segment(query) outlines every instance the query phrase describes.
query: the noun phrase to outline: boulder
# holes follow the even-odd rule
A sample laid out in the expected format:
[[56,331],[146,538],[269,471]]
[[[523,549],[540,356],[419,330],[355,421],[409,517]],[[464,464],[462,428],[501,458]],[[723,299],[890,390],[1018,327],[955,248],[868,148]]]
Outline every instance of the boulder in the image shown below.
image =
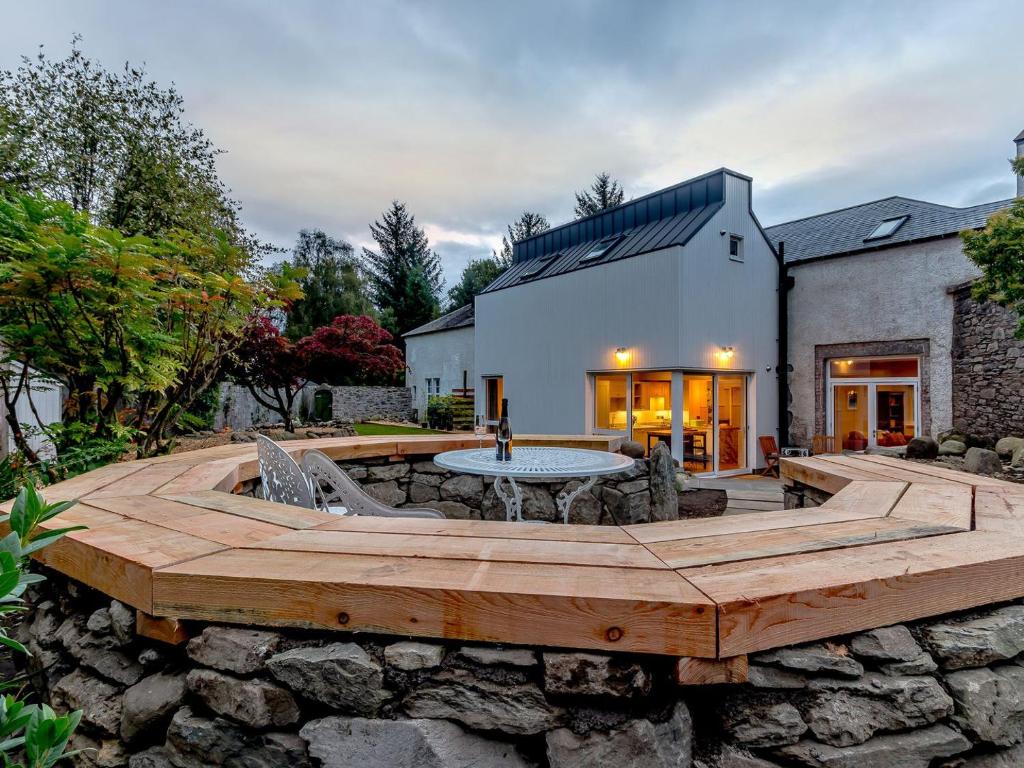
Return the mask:
[[986,668],[964,670],[948,673],[946,681],[956,703],[955,723],[976,740],[1005,747],[1024,741],[1024,667],[1013,665],[1004,665],[992,669]]
[[620,491],[608,488],[603,492],[603,499],[608,506],[615,520],[622,525],[630,525],[650,522],[652,514],[652,501],[650,491],[642,490],[634,493],[624,494]]
[[634,459],[644,459],[646,451],[644,447],[640,442],[629,440],[623,442],[620,447],[619,451],[621,454]]
[[1019,468],[1024,467],[1024,446],[1022,446],[1013,452],[1010,464],[1012,468]]
[[383,688],[383,668],[361,647],[353,643],[333,643],[326,646],[298,648],[275,655],[268,660],[267,665],[272,675],[280,682],[299,695],[344,712],[369,715],[375,714],[383,703],[390,698],[389,692]]
[[632,768],[691,768],[693,730],[691,717],[684,703],[678,702],[665,723],[653,723],[645,719],[630,720],[621,727],[608,732],[593,731],[585,735],[578,735],[566,727],[551,731],[546,736],[549,768],[576,768],[580,766],[628,766]]
[[52,692],[52,699],[55,706],[68,710],[79,709],[83,710],[83,722],[97,733],[110,737],[116,737],[120,727],[122,708],[121,689],[87,673],[79,668],[57,681]]
[[466,670],[453,669],[442,673],[428,683],[414,690],[403,703],[406,713],[413,718],[444,719],[455,720],[473,729],[501,731],[513,735],[528,735],[538,733],[560,725],[564,718],[564,712],[548,703],[540,689],[532,684],[519,684],[503,685],[476,677]]
[[518,668],[531,668],[539,664],[536,652],[530,649],[500,648],[488,646],[462,646],[455,655],[457,660],[485,666],[499,665]]
[[143,735],[153,735],[158,732],[162,735],[161,729],[184,700],[187,688],[184,675],[170,675],[161,673],[147,677],[128,689],[124,694],[120,726],[120,735],[125,742],[130,743]]
[[796,743],[808,728],[797,709],[789,702],[776,702],[740,697],[724,708],[721,722],[726,732],[733,741],[743,746],[751,748],[759,748],[781,746]]
[[435,485],[426,484],[414,481],[410,483],[407,490],[409,503],[420,503],[428,501],[436,501],[440,499],[439,488]]
[[836,747],[811,740],[806,740],[777,750],[778,754],[796,765],[814,768],[928,768],[936,758],[954,756],[970,748],[971,744],[965,737],[945,725],[936,725],[927,729],[894,735],[880,736],[858,745],[847,747]]
[[330,717],[306,723],[299,733],[309,745],[309,753],[324,768],[447,768],[527,768],[531,765],[521,757],[512,745],[467,732],[454,723],[443,720],[385,720],[341,717]]
[[[239,727],[228,721],[221,718],[206,718],[195,715],[187,705],[178,710],[173,717],[167,731],[167,748],[172,751],[171,755],[173,764],[180,765],[185,762],[186,768],[190,768],[194,765],[221,765],[244,750],[248,742],[247,736]],[[192,758],[189,762],[181,761],[176,753]]]
[[1024,651],[1024,605],[1011,605],[991,611],[977,618],[966,620],[940,622],[922,627],[922,637],[943,669],[952,670],[984,666],[993,662],[1010,659]]
[[906,457],[920,459],[933,459],[937,457],[939,448],[938,442],[933,438],[929,436],[921,436],[910,439],[906,447]]
[[[523,497],[522,512],[524,518],[532,520],[542,520],[553,522],[559,519],[554,499],[551,493],[545,486],[521,483],[519,487]],[[506,519],[506,507],[496,494],[492,483],[486,488],[481,505],[483,519],[503,521]]]
[[188,642],[187,651],[190,658],[200,664],[223,671],[244,675],[255,673],[263,668],[266,658],[277,651],[281,644],[282,637],[275,633],[266,631],[232,627],[209,626],[205,628],[201,634]]
[[441,499],[461,502],[471,506],[479,506],[483,499],[484,487],[484,482],[482,477],[470,475],[456,475],[442,482],[440,489]]
[[805,707],[804,718],[817,739],[833,746],[842,747],[863,743],[877,732],[902,730],[929,725],[949,716],[953,711],[953,701],[933,677],[910,677],[894,678],[869,671],[862,679],[849,681],[821,679],[810,680],[808,689],[818,693],[813,701]]
[[1007,459],[1011,458],[1014,452],[1020,448],[1024,447],[1024,437],[1003,437],[996,442],[994,450],[998,454],[1000,458]]
[[410,464],[403,462],[397,462],[381,465],[368,467],[368,479],[375,482],[384,481],[393,481],[404,477],[408,475],[410,471]]
[[220,672],[204,669],[192,669],[186,679],[189,690],[195,695],[213,712],[252,728],[290,725],[299,719],[299,709],[292,695],[285,689],[262,680],[248,680],[236,678]]
[[114,636],[123,644],[131,643],[135,638],[136,620],[136,611],[117,600],[113,600],[108,610],[111,623],[111,630]]
[[382,503],[393,507],[405,503],[406,499],[406,495],[404,491],[400,489],[397,483],[392,480],[372,483],[362,486],[362,489],[372,497]]
[[677,520],[679,516],[678,509],[678,497],[675,485],[676,467],[669,448],[665,443],[659,442],[652,450],[650,460],[650,488],[652,504],[651,519],[655,521]]
[[977,447],[971,447],[966,452],[964,464],[964,470],[975,474],[992,475],[1002,471],[1002,462],[995,451]]
[[110,613],[108,608],[100,608],[91,614],[86,622],[86,626],[89,631],[98,634],[108,634],[111,630],[111,620]]
[[878,661],[907,662],[919,657],[924,652],[905,625],[896,625],[888,627],[873,629],[854,636],[851,640],[849,646],[851,651],[858,656]]
[[647,695],[651,691],[652,681],[651,676],[644,667],[623,657],[589,653],[544,653],[544,688],[547,693],[554,695],[604,696],[628,698]]
[[[594,495],[595,488],[581,493],[574,499],[569,510],[569,523],[575,525],[596,525],[600,524],[603,510],[601,501]],[[578,480],[571,480],[562,488],[565,494],[572,493],[584,483]]]
[[96,672],[105,678],[120,685],[132,685],[140,680],[145,672],[136,659],[121,650],[122,644],[112,633],[100,634],[89,631],[73,619],[68,619],[61,624],[57,631],[56,636],[67,652],[84,666]]
[[938,456],[961,456],[965,454],[968,449],[965,443],[955,440],[947,440],[940,444],[938,452]]
[[752,660],[758,663],[772,665],[796,671],[853,678],[859,677],[864,671],[863,665],[851,656],[844,654],[838,647],[821,644],[809,645],[779,649],[759,654]]
[[403,671],[413,671],[432,668],[439,666],[443,660],[445,651],[443,646],[429,643],[410,641],[402,641],[387,646],[384,650],[384,659],[387,666]]

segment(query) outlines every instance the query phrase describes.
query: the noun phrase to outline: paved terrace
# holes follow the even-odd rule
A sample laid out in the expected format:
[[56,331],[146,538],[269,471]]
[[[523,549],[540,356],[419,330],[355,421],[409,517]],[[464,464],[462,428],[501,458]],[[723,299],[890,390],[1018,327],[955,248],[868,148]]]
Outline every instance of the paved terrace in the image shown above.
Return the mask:
[[[81,501],[52,524],[89,526],[37,554],[44,564],[139,609],[141,634],[173,633],[176,619],[330,629],[720,659],[1024,596],[1024,486],[885,457],[820,457],[782,461],[785,480],[835,494],[823,507],[631,526],[573,526],[457,520],[342,518],[232,494],[258,475],[255,445],[242,444],[108,466],[45,489],[48,501],[77,498]],[[315,446],[340,461],[377,457],[400,459],[477,445],[475,437],[346,438],[287,442],[294,457]],[[535,442],[600,446],[600,438],[547,438]]]

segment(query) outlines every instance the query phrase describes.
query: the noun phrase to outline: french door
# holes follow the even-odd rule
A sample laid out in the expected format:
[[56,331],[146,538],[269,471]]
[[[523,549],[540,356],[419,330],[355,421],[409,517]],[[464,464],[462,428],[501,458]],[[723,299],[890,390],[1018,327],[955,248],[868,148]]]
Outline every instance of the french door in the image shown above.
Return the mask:
[[846,380],[831,383],[828,418],[829,434],[835,435],[843,450],[863,450],[869,447],[899,447],[918,434],[920,420],[919,387],[917,381],[897,380],[887,381],[868,381]]

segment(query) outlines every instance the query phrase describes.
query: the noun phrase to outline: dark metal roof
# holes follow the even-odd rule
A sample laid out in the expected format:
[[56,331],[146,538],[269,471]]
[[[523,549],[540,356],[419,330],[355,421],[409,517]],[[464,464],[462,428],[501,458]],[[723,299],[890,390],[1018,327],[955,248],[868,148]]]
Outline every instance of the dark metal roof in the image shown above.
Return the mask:
[[[684,245],[725,203],[725,174],[749,178],[725,169],[720,169],[596,214],[561,226],[516,243],[514,247],[512,266],[482,292],[489,292],[677,245]],[[608,238],[618,238],[612,246],[598,257],[584,260],[597,244]]]
[[471,303],[446,314],[436,319],[403,334],[404,339],[413,336],[474,326],[475,320],[474,305]]
[[[958,208],[895,196],[769,227],[765,230],[775,247],[784,240],[787,263],[844,255],[902,245],[912,242],[954,235],[964,230],[982,228],[991,214],[1011,205],[1011,199],[962,208]],[[889,237],[866,240],[882,221],[905,216],[909,218]]]

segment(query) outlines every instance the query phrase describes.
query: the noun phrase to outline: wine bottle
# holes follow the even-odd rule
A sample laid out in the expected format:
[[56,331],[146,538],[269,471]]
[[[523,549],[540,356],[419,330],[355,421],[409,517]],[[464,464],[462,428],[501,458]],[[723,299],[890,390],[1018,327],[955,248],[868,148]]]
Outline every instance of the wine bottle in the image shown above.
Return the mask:
[[511,461],[511,442],[512,436],[510,424],[508,416],[508,399],[503,398],[501,406],[501,414],[498,426],[497,437],[497,460],[502,461]]

